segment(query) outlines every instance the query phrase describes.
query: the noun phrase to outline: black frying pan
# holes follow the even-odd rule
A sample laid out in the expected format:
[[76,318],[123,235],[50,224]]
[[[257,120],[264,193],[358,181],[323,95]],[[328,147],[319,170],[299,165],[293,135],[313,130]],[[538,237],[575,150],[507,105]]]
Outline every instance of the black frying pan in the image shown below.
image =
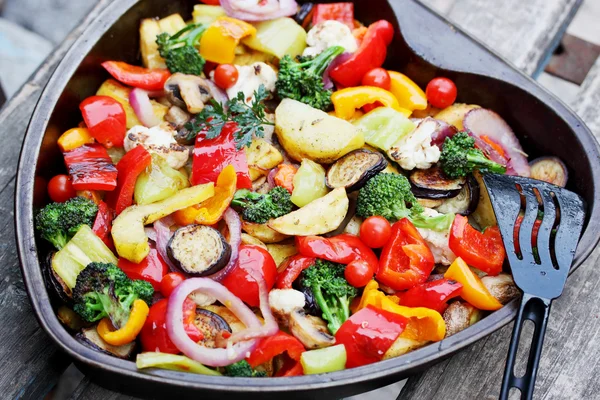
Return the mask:
[[[471,327],[449,338],[394,359],[330,374],[275,379],[252,379],[202,376],[161,370],[138,372],[134,363],[99,353],[77,342],[63,327],[55,316],[55,308],[44,282],[41,265],[47,251],[43,243],[36,243],[33,226],[33,209],[46,201],[45,180],[65,169],[56,142],[60,133],[80,123],[79,102],[94,93],[108,74],[99,66],[102,61],[112,59],[138,64],[138,28],[141,17],[162,17],[178,11],[188,18],[195,0],[120,0],[112,3],[88,28],[63,59],[47,86],[32,117],[23,146],[18,170],[15,212],[18,249],[25,283],[37,317],[42,327],[85,373],[100,384],[122,392],[149,397],[202,396],[206,398],[234,397],[244,393],[244,397],[277,398],[284,392],[286,397],[337,398],[381,387],[426,368],[505,325],[515,316],[517,302],[512,302]],[[556,98],[494,53],[415,0],[360,0],[355,2],[356,16],[366,24],[379,19],[388,19],[394,23],[397,33],[388,55],[387,67],[404,72],[422,87],[434,76],[448,76],[457,84],[460,102],[474,103],[498,112],[516,132],[529,156],[556,155],[567,164],[570,173],[569,188],[583,196],[588,206],[588,221],[599,221],[600,215],[600,154],[598,144],[580,118]],[[598,225],[587,224],[574,261],[575,268],[592,252],[599,238]]]

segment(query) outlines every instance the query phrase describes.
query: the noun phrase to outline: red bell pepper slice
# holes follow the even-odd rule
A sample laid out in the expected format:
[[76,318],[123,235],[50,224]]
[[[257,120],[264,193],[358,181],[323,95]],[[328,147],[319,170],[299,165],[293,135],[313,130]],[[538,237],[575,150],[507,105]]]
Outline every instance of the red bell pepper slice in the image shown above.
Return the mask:
[[380,20],[370,25],[358,49],[349,59],[335,67],[330,73],[330,75],[334,81],[344,87],[359,86],[364,75],[371,70],[382,66],[386,58],[387,52],[387,47],[392,41],[394,34],[394,28],[388,21]]
[[349,234],[341,234],[330,238],[326,238],[318,236],[296,236],[296,246],[300,254],[307,257],[313,257],[347,265],[356,260],[361,260],[366,262],[374,273],[378,267],[378,260],[373,250],[363,243],[359,237]]
[[449,248],[453,251],[455,255],[462,258],[467,264],[484,272],[490,275],[498,275],[502,270],[502,266],[506,255],[501,235],[498,226],[488,228],[482,233],[471,226],[468,222],[468,217],[457,215],[450,230],[449,243]]
[[305,351],[304,345],[292,335],[280,331],[276,334],[269,337],[263,338],[247,359],[248,362],[253,368],[264,363],[269,361],[275,357],[286,352],[291,359],[295,361],[299,361],[302,353]]
[[282,271],[277,276],[275,284],[275,288],[280,289],[291,289],[294,281],[300,276],[301,272],[314,264],[316,259],[313,257],[307,257],[297,254],[287,258],[282,266]]
[[98,208],[98,212],[95,219],[92,229],[95,234],[112,250],[114,251],[114,244],[112,240],[110,232],[112,227],[112,223],[114,216],[113,212],[105,202],[101,201],[97,204]]
[[330,20],[334,20],[346,24],[352,31],[354,28],[354,4],[351,2],[340,2],[342,3],[318,4],[314,6],[312,22],[313,26],[323,21]]
[[169,271],[169,267],[161,257],[154,243],[150,241],[150,251],[146,258],[137,264],[123,258],[119,258],[118,262],[118,266],[130,279],[139,280],[144,280],[152,284],[155,290],[156,291],[160,291],[162,279]]
[[402,294],[396,294],[400,300],[398,304],[409,307],[424,307],[432,309],[442,313],[447,307],[447,301],[452,298],[459,296],[462,291],[462,285],[455,281],[444,278],[426,282],[415,286]]
[[135,87],[151,91],[163,90],[165,83],[171,75],[170,71],[167,69],[160,69],[158,68],[152,69],[131,65],[124,62],[112,61],[108,61],[101,64],[115,79],[126,85]]
[[343,323],[335,335],[337,345],[342,343],[345,347],[347,356],[346,368],[356,367],[380,361],[383,357],[385,353],[404,330],[408,321],[408,319],[398,314],[378,309],[369,304],[368,306],[360,310]]
[[277,377],[300,376],[304,375],[304,371],[301,362],[290,359],[286,359],[281,368],[276,372],[274,376]]
[[223,127],[219,136],[213,139],[206,139],[202,133],[198,135],[193,153],[193,158],[191,184],[197,185],[216,181],[220,172],[229,164],[233,165],[236,171],[237,177],[237,188],[240,189],[244,188],[249,189],[252,187],[246,155],[244,150],[237,150],[234,138],[234,134],[237,130],[237,124],[232,122],[227,122]]
[[382,250],[379,263],[379,268],[376,275],[377,280],[387,286],[395,290],[406,290],[418,284],[425,282],[433,269],[435,263],[433,255],[426,243],[418,231],[411,222],[406,217],[392,225],[392,231],[391,238]]
[[126,208],[133,204],[133,197],[136,181],[138,177],[147,167],[151,165],[151,154],[142,146],[136,146],[124,155],[122,159],[117,163],[116,167],[118,171],[117,182],[117,188],[106,195],[106,201],[109,206],[114,209],[117,215],[121,213]]
[[78,191],[94,190],[111,191],[115,189],[117,185],[117,170],[108,154],[106,148],[99,144],[84,145],[64,153],[65,163],[72,181],[73,188]]
[[79,105],[86,125],[90,133],[98,142],[103,144],[106,148],[115,147],[122,147],[126,131],[126,115],[123,107],[119,102],[112,98],[107,96],[91,96],[86,99]]

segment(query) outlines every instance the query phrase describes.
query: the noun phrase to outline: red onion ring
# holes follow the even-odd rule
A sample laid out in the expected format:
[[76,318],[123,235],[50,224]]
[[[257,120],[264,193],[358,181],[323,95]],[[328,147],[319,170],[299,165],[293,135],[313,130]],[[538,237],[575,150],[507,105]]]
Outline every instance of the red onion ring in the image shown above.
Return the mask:
[[214,100],[223,105],[225,105],[229,99],[229,98],[225,91],[220,88],[210,79],[205,79],[205,81],[209,87],[210,88],[210,92],[214,99]]
[[228,264],[222,269],[214,274],[208,276],[206,277],[219,282],[223,280],[236,265],[239,255],[239,248],[241,244],[242,223],[238,214],[232,208],[228,208],[224,213],[223,218],[228,227],[229,235],[229,243],[231,247],[231,256]]
[[192,292],[199,291],[213,297],[226,306],[250,329],[258,329],[261,325],[260,321],[248,306],[247,306],[224,286],[208,278],[192,278],[186,280],[176,287],[169,298],[167,310],[166,323],[168,335],[171,340],[180,351],[190,358],[207,366],[216,367],[226,366],[246,358],[248,353],[252,351],[259,342],[255,339],[234,344],[228,343],[228,348],[208,348],[197,343],[190,339],[184,328],[183,317],[183,303]]
[[162,121],[155,114],[147,91],[138,88],[134,88],[130,93],[129,97],[129,101],[136,115],[142,124],[147,127],[151,127],[159,125]]
[[440,124],[440,128],[435,131],[432,135],[432,144],[438,146],[441,150],[444,142],[447,137],[451,137],[455,135],[457,131],[456,127],[440,120],[435,120]]
[[172,272],[183,272],[169,259],[167,252],[167,246],[169,241],[173,234],[170,230],[170,227],[173,223],[165,218],[155,221],[153,226],[156,234],[156,247],[158,252],[161,257],[169,267]]
[[154,228],[149,227],[145,227],[144,229],[147,237],[151,240],[155,242],[156,242],[156,232]]
[[272,169],[267,176],[267,181],[270,188],[274,188],[276,185],[274,179],[274,178],[278,171],[278,168],[276,167]]
[[335,86],[330,76],[330,71],[342,63],[348,60],[352,55],[353,53],[345,52],[335,57],[329,65],[325,70],[323,74],[324,89],[331,89]]
[[298,5],[295,0],[264,0],[260,1],[260,6],[258,1],[251,5],[247,0],[221,0],[221,6],[225,11],[228,16],[247,21],[262,21],[295,15],[298,9]]
[[271,336],[275,334],[279,331],[279,326],[272,313],[270,307],[266,282],[263,276],[248,268],[242,267],[257,284],[259,289],[259,300],[261,313],[265,322],[261,327],[257,328],[248,327],[242,331],[235,333],[228,339],[229,343],[234,343]]

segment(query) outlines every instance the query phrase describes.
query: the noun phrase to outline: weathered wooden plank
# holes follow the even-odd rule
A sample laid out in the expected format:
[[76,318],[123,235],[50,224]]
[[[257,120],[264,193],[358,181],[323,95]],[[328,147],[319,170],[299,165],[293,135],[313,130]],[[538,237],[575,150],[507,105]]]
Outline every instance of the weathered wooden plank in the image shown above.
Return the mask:
[[505,57],[526,73],[535,76],[542,71],[547,59],[557,45],[582,0],[504,0],[500,1],[478,0],[421,0],[440,12],[467,32],[474,36]]
[[600,58],[598,58],[583,83],[580,91],[573,105],[573,109],[579,114],[589,127],[595,134],[597,138],[600,138],[600,112],[598,106],[600,103]]
[[101,0],[93,14],[72,33],[68,37],[62,45],[58,47],[42,67],[35,73],[30,82],[23,86],[10,102],[0,112],[0,142],[0,159],[2,163],[0,167],[0,228],[2,232],[2,239],[0,243],[0,269],[2,278],[0,283],[0,335],[2,342],[0,349],[0,385],[2,389],[2,398],[42,398],[52,387],[70,360],[59,351],[39,326],[32,311],[21,277],[14,236],[13,207],[13,198],[16,168],[21,142],[31,114],[44,86],[57,64],[76,38],[80,36],[82,29],[110,0]]

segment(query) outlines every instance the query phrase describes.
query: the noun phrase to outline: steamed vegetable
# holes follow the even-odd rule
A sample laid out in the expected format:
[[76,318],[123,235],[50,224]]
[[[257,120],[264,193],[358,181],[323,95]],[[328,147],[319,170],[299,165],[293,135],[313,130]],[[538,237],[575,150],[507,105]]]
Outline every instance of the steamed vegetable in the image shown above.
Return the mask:
[[214,184],[210,183],[183,189],[172,196],[159,202],[146,205],[131,206],[124,210],[115,220],[113,224],[112,233],[113,238],[118,254],[122,257],[135,263],[141,262],[148,254],[150,250],[148,243],[148,238],[144,230],[144,225],[152,223],[157,220],[178,210],[197,204],[214,195]]
[[293,210],[293,205],[291,201],[289,192],[285,189],[281,187],[275,187],[266,194],[261,194],[244,189],[237,191],[232,201],[232,205],[241,209],[244,220],[260,224],[264,224],[269,220],[289,213]]
[[298,210],[268,222],[269,227],[278,232],[288,235],[320,235],[335,230],[341,223],[344,219],[348,210],[349,201],[345,191],[342,187],[332,191],[323,197],[315,200]]
[[305,159],[294,176],[293,183],[293,190],[291,200],[296,206],[301,207],[327,194],[329,190],[325,184],[325,169],[320,165],[308,159]]
[[485,157],[482,151],[475,148],[475,141],[468,133],[463,131],[458,133],[451,138],[446,138],[440,158],[440,163],[445,174],[454,178],[466,176],[475,170],[478,170],[483,173],[489,172],[502,174],[506,172],[505,167]]
[[131,308],[135,300],[140,299],[150,304],[154,291],[151,284],[142,280],[131,281],[116,265],[93,262],[79,273],[73,293],[74,303],[74,309],[85,321],[94,322],[106,317],[110,318],[113,325],[118,328],[122,327],[126,324],[130,314]]
[[387,219],[392,221],[401,219],[412,214],[418,214],[422,212],[422,208],[411,191],[411,187],[407,178],[402,175],[384,173],[380,173],[368,181],[366,185],[359,191],[357,206],[357,215],[364,218],[376,215],[382,216]]
[[319,163],[330,164],[349,152],[360,148],[365,144],[362,132],[347,121],[331,116],[324,112],[303,103],[290,99],[284,99],[277,108],[275,112],[276,124],[275,130],[281,144],[291,158],[300,161],[305,158]]
[[289,55],[284,56],[280,62],[280,68],[278,78],[276,85],[278,95],[281,99],[288,98],[299,101],[317,109],[324,110],[328,110],[331,106],[331,97],[332,91],[324,88],[322,76],[325,70],[332,60],[343,52],[344,48],[337,46],[332,46],[315,57],[299,57],[298,61],[294,61]]
[[45,206],[37,215],[35,221],[35,226],[41,237],[53,244],[59,250],[66,246],[67,242],[77,233],[82,225],[92,226],[98,210],[98,206],[91,200],[81,197],[75,197],[63,203],[52,203]]
[[202,35],[207,28],[205,25],[195,24],[190,24],[178,32],[173,35],[166,33],[159,34],[156,39],[160,56],[164,59],[169,70],[173,73],[179,72],[184,74],[197,75],[202,74],[205,61],[196,48]]

